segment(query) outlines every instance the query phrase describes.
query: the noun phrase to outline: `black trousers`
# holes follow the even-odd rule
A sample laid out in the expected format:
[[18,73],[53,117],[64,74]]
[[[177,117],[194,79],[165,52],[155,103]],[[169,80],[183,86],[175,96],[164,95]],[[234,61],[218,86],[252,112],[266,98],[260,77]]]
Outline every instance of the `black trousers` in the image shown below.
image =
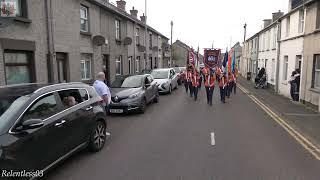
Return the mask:
[[231,94],[233,90],[234,82],[230,82],[229,85],[229,96]]
[[194,91],[193,93],[194,90],[193,89],[192,82],[190,82],[188,83],[189,87],[190,97],[193,97]]
[[236,94],[237,84],[235,81],[233,85],[234,93],[235,94]]
[[212,105],[212,101],[214,89],[214,87],[206,87],[207,102],[209,105]]
[[230,84],[226,85],[224,90],[225,92],[225,96],[229,98],[230,96],[230,85],[228,85]]
[[197,100],[199,87],[192,86],[193,90],[194,98],[195,102]]
[[201,89],[202,80],[202,76],[200,76],[199,83],[199,89]]
[[184,84],[186,92],[187,93],[188,93],[189,87],[189,82],[185,81]]
[[220,88],[220,94],[221,100],[224,104],[225,102],[226,90],[225,92],[226,88],[225,86],[225,88],[221,87]]

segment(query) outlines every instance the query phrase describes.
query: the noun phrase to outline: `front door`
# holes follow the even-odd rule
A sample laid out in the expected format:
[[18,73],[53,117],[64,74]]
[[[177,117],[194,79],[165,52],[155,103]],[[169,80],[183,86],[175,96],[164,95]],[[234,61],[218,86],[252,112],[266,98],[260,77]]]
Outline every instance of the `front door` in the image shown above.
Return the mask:
[[68,82],[67,71],[67,54],[65,53],[56,53],[57,68],[58,72],[58,82],[61,83]]
[[103,57],[103,67],[102,71],[105,73],[106,77],[106,82],[109,87],[110,85],[110,66],[109,55],[104,54]]

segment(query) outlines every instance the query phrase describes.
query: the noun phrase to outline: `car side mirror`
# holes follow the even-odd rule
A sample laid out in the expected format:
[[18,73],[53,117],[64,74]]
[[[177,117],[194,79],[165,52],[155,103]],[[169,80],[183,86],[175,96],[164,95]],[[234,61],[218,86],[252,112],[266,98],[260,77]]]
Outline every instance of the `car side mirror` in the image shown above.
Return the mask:
[[22,124],[22,129],[25,130],[34,129],[42,127],[44,124],[42,120],[40,119],[31,119],[24,121]]

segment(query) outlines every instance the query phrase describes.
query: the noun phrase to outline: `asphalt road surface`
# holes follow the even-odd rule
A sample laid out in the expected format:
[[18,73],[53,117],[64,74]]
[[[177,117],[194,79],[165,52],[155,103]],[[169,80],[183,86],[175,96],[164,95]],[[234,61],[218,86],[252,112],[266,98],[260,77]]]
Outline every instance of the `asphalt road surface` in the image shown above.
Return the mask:
[[242,92],[238,88],[238,94],[232,95],[225,105],[220,103],[217,88],[214,92],[214,103],[212,107],[207,105],[204,88],[200,92],[199,100],[195,103],[185,92],[181,87],[171,95],[161,96],[159,104],[151,104],[147,109],[145,114],[139,114],[115,116],[109,118],[109,129],[112,134],[112,140],[100,153],[92,154],[85,151],[75,155],[54,169],[53,168],[44,179],[53,180],[99,180],[103,179],[114,180],[279,180],[320,180],[320,162],[313,157],[284,130]]

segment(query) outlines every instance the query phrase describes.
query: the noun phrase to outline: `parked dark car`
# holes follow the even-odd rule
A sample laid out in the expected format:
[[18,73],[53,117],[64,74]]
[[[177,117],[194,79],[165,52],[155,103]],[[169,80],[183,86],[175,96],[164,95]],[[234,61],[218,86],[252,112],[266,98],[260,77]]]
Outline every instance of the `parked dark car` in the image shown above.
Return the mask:
[[159,101],[159,97],[158,88],[156,83],[151,75],[146,74],[144,75],[138,75],[127,77],[122,81],[120,77],[112,83],[111,88],[111,92],[112,96],[111,101],[109,108],[110,113],[128,113],[134,111],[138,111],[144,114],[146,107],[146,105],[152,101],[156,103]]
[[106,130],[107,126],[105,109],[102,105],[102,100],[93,87],[82,83],[64,83],[62,84],[49,85],[39,84],[29,84],[0,87],[0,169],[10,171],[19,171],[23,170],[30,171],[43,170],[44,174],[49,169],[72,154],[82,149],[87,148],[95,152],[100,150],[104,147],[106,140]]

